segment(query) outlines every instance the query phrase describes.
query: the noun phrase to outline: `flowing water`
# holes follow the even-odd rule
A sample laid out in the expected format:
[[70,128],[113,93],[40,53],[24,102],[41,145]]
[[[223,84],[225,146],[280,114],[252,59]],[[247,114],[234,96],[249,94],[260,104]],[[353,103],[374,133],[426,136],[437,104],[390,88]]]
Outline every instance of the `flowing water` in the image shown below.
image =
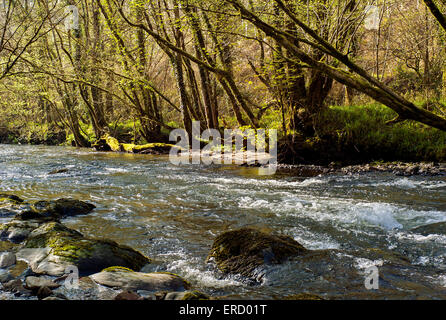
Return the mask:
[[[446,177],[400,177],[389,174],[338,175],[308,178],[288,176],[259,176],[256,168],[228,166],[171,165],[166,156],[158,156],[95,152],[90,150],[64,147],[0,145],[0,190],[18,195],[27,200],[52,199],[70,197],[94,203],[97,207],[91,214],[64,220],[65,224],[89,236],[110,238],[139,250],[155,260],[145,271],[167,271],[177,273],[191,282],[193,286],[208,294],[241,299],[269,299],[282,298],[303,292],[318,294],[327,298],[446,298],[446,235],[435,235],[424,236],[411,232],[412,228],[446,220]],[[235,276],[226,276],[216,271],[213,265],[204,262],[215,237],[223,231],[243,226],[251,226],[289,235],[309,249],[318,250],[312,255],[267,268],[261,284],[254,285]],[[368,272],[367,268],[374,265],[378,266],[380,287],[376,290],[368,290],[364,284]],[[52,175],[47,174],[53,169],[68,168],[69,172]],[[9,221],[4,217],[0,223]]]

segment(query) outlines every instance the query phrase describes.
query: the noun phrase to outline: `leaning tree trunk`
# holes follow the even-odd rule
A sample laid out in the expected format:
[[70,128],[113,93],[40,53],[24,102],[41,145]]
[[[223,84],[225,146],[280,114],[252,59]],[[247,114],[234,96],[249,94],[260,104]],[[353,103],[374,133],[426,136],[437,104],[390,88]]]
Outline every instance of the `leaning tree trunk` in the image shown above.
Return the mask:
[[405,120],[414,120],[436,128],[441,130],[446,131],[446,119],[424,109],[419,108],[409,101],[399,95],[367,73],[366,71],[351,61],[348,56],[338,50],[325,40],[318,36],[316,32],[303,23],[291,12],[285,6],[281,0],[275,0],[283,11],[311,37],[317,42],[317,46],[349,68],[352,72],[345,71],[314,59],[308,54],[294,45],[290,39],[295,38],[290,34],[279,30],[268,24],[244,7],[239,0],[226,0],[235,6],[242,13],[242,18],[249,21],[264,31],[266,35],[275,39],[285,48],[290,51],[294,52],[296,58],[312,68],[345,85],[347,85],[367,95],[395,111],[399,116],[390,122],[397,122]]

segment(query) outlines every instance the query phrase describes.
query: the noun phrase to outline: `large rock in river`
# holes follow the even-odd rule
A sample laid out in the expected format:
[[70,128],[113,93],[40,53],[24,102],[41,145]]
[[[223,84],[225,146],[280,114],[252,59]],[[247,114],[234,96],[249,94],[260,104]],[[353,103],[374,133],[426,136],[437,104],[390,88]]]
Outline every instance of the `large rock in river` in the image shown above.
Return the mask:
[[152,273],[147,273],[135,272],[126,268],[116,267],[111,267],[90,276],[96,283],[109,287],[135,291],[142,290],[154,292],[161,291],[184,291],[191,286],[179,276],[171,273],[158,272]]
[[62,198],[57,200],[51,200],[47,201],[45,200],[37,201],[29,205],[16,215],[15,219],[21,220],[40,219],[40,220],[53,221],[58,220],[65,217],[71,216],[82,215],[90,213],[95,207],[94,205],[83,201],[72,199]]
[[214,260],[218,268],[225,273],[240,274],[247,277],[253,277],[255,269],[266,264],[276,264],[281,263],[290,257],[304,254],[309,251],[289,236],[283,235],[273,235],[265,232],[250,228],[244,228],[227,232],[218,236],[215,240],[206,261]]
[[0,217],[6,217],[14,215],[18,212],[21,206],[21,205],[24,201],[20,198],[14,195],[2,193],[0,193]]
[[24,200],[17,196],[9,194],[1,193],[0,194],[0,203],[7,202],[17,204],[23,203],[24,201]]
[[57,222],[49,222],[41,225],[30,233],[23,249],[17,252],[17,259],[26,261],[30,266],[33,272],[40,274],[44,274],[56,276],[60,276],[64,274],[68,266],[77,266],[81,275],[87,275],[96,273],[105,268],[112,266],[120,266],[138,270],[151,261],[139,252],[127,246],[120,245],[113,241],[102,239],[96,239],[85,237],[80,233],[65,226]]

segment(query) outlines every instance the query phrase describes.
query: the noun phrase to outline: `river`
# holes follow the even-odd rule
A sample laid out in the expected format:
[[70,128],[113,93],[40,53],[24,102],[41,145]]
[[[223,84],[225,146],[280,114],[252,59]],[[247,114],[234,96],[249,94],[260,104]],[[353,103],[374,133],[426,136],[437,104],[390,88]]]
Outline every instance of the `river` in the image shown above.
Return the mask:
[[[191,282],[194,287],[210,295],[239,299],[280,299],[303,292],[313,293],[328,298],[446,298],[446,236],[433,234],[425,236],[409,231],[415,227],[446,220],[446,177],[401,177],[390,174],[335,175],[307,178],[282,175],[268,176],[257,175],[257,168],[230,166],[172,165],[166,156],[159,156],[96,152],[91,150],[66,147],[0,145],[0,191],[13,193],[27,200],[53,199],[68,197],[91,202],[98,207],[90,214],[67,219],[62,222],[88,236],[109,238],[138,250],[155,260],[144,271],[167,271],[177,273]],[[204,263],[215,236],[226,230],[243,226],[252,226],[289,235],[309,249],[318,250],[331,249],[322,257],[311,259],[299,259],[268,268],[261,284],[255,285],[235,276],[225,276],[216,271],[213,265]],[[378,265],[380,280],[379,290],[368,290],[364,285],[367,267]],[[68,168],[68,172],[50,175],[50,170]],[[8,222],[9,218],[0,218],[0,223]]]

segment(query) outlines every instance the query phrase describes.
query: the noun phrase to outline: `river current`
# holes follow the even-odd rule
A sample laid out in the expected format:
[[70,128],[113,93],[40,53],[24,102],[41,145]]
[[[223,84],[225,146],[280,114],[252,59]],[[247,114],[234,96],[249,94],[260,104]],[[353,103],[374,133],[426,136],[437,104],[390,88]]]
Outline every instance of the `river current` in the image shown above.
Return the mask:
[[[413,228],[446,220],[446,177],[403,177],[390,174],[333,175],[307,178],[283,175],[263,176],[257,174],[258,169],[234,166],[172,165],[166,156],[159,156],[96,152],[91,150],[66,147],[0,145],[0,191],[13,193],[27,200],[53,199],[68,197],[91,202],[98,207],[90,214],[67,219],[63,223],[89,236],[109,238],[137,249],[153,259],[154,263],[146,267],[145,271],[169,271],[183,276],[196,288],[210,295],[239,299],[281,299],[304,292],[337,299],[354,298],[439,298],[446,299],[446,236],[438,234],[424,236],[411,231]],[[253,284],[235,276],[227,276],[218,272],[212,264],[206,264],[205,259],[216,236],[224,231],[245,226],[250,226],[289,235],[308,249],[317,250],[314,255],[267,268],[261,284]],[[367,289],[364,283],[370,266],[377,266],[379,273],[379,289]],[[68,172],[50,175],[51,170],[67,168]],[[7,222],[10,218],[0,218],[0,223]]]

